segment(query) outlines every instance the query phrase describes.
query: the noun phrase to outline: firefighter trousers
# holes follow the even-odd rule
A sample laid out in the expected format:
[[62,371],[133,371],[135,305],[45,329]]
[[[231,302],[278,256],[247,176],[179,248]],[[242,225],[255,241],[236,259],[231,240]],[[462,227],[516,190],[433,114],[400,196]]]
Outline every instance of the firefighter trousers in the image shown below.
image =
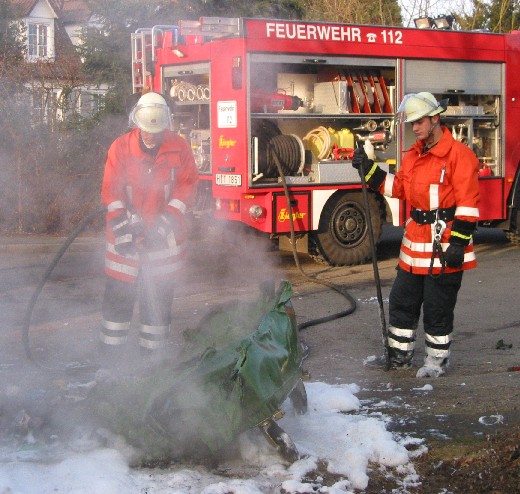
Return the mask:
[[463,271],[441,275],[437,277],[414,274],[397,267],[397,275],[392,287],[389,299],[389,317],[388,344],[390,349],[396,349],[402,352],[413,352],[415,344],[416,332],[422,311],[425,336],[426,353],[433,356],[445,358],[449,357],[454,318],[454,311],[458,294],[462,281]]
[[139,344],[143,349],[156,350],[164,347],[170,331],[171,317],[171,308],[174,290],[172,281],[157,280],[140,276],[138,278],[137,283],[127,283],[107,276],[102,306],[102,325],[100,333],[101,342],[108,345],[121,345],[126,343],[130,329],[136,300],[138,301],[140,326],[139,333]]

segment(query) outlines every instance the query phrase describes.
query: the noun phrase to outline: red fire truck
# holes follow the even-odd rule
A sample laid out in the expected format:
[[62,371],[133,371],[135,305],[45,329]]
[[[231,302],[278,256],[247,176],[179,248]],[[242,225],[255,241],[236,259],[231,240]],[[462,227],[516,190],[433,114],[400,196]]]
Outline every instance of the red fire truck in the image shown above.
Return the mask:
[[[439,99],[449,98],[449,106],[442,119],[455,137],[473,149],[481,163],[480,225],[504,229],[511,240],[518,244],[520,233],[520,76],[520,32],[502,34],[296,21],[204,17],[196,21],[181,21],[176,25],[138,29],[132,36],[132,75],[135,94],[149,87],[171,100],[176,130],[190,141],[201,173],[198,212],[209,211],[218,219],[239,222],[277,239],[281,248],[292,248],[291,237],[298,251],[312,253],[334,266],[362,263],[371,257],[367,220],[359,178],[350,161],[355,145],[366,144],[374,148],[376,162],[389,171],[399,170],[401,155],[415,140],[409,126],[394,124],[394,112],[405,93],[429,91]],[[369,210],[375,237],[378,241],[385,220],[401,226],[406,219],[407,204],[370,193]]]

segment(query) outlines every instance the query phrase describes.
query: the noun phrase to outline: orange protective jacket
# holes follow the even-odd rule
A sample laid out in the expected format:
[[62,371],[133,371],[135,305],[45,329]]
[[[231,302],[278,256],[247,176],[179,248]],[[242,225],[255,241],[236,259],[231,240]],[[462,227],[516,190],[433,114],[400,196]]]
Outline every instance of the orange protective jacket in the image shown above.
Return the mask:
[[[478,159],[469,147],[454,139],[447,127],[442,127],[443,135],[436,145],[423,154],[424,142],[418,141],[405,153],[400,170],[394,175],[389,172],[378,190],[387,196],[406,200],[411,207],[427,211],[455,206],[455,218],[466,221],[477,222],[479,217]],[[434,230],[431,224],[420,225],[410,218],[406,223],[400,250],[399,264],[402,269],[417,274],[428,274],[432,257]],[[464,265],[459,269],[445,268],[446,273],[470,269],[477,266],[472,241],[465,247]],[[441,239],[444,253],[449,245],[452,222],[448,222]],[[442,268],[440,260],[437,255],[434,260],[432,274],[439,274]]]
[[185,214],[189,207],[194,203],[198,179],[198,172],[191,149],[188,143],[174,132],[166,131],[162,142],[155,156],[141,150],[139,129],[134,129],[115,140],[109,148],[101,193],[102,204],[107,207],[106,228],[105,271],[107,275],[125,282],[135,283],[141,264],[146,264],[150,274],[157,276],[166,276],[177,269],[184,252],[183,239],[177,239],[176,245],[170,245],[166,248],[138,254],[124,255],[118,254],[114,248],[115,237],[110,221],[123,213],[136,214],[141,218],[144,228],[153,228],[160,214],[167,211],[173,213],[181,223],[185,221]]

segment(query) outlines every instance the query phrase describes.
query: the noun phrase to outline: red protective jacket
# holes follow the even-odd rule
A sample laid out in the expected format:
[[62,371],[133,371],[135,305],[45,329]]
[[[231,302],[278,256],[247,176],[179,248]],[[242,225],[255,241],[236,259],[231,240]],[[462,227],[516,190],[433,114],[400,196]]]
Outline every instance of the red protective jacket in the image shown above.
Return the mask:
[[[479,217],[478,159],[469,147],[455,140],[447,127],[442,127],[443,133],[439,143],[422,155],[424,144],[419,140],[405,153],[400,170],[395,175],[388,173],[379,191],[387,196],[406,200],[411,207],[423,210],[431,210],[455,206],[455,218],[466,221],[476,222]],[[419,225],[411,218],[407,220],[401,246],[399,264],[402,269],[418,274],[428,274],[432,257],[433,235],[433,224]],[[459,269],[445,268],[446,273],[477,267],[472,240],[465,249],[464,265]],[[449,222],[442,236],[442,249],[446,252],[453,222]],[[432,274],[440,274],[441,264],[438,255],[434,261]]]
[[109,149],[107,159],[101,193],[101,200],[108,210],[106,216],[106,237],[105,270],[106,274],[122,281],[135,282],[141,264],[146,262],[149,274],[156,275],[167,275],[177,269],[184,252],[182,239],[177,239],[176,245],[148,252],[143,251],[138,255],[119,255],[114,248],[114,235],[111,225],[111,220],[128,211],[141,217],[144,228],[153,228],[160,214],[167,211],[176,215],[178,221],[185,221],[184,215],[195,199],[198,177],[198,173],[190,146],[186,141],[173,132],[165,131],[164,139],[155,156],[141,150],[139,129],[134,129],[115,140]]

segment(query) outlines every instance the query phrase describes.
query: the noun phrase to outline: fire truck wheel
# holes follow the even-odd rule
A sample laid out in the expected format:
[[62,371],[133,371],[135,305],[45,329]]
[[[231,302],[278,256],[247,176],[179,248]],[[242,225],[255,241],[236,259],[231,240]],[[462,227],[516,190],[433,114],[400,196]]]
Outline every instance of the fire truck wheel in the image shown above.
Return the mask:
[[[371,248],[367,225],[367,216],[361,191],[353,192],[349,191],[345,192],[339,191],[332,196],[325,205],[321,215],[319,230],[311,235],[311,241],[314,245],[318,255],[322,256],[328,264],[335,266],[352,265],[364,263],[371,259]],[[384,204],[382,198],[370,191],[368,199],[375,243],[378,244],[382,231],[382,225],[384,221]]]
[[516,246],[520,246],[520,233],[519,233],[515,231],[506,231],[506,237],[512,244]]

